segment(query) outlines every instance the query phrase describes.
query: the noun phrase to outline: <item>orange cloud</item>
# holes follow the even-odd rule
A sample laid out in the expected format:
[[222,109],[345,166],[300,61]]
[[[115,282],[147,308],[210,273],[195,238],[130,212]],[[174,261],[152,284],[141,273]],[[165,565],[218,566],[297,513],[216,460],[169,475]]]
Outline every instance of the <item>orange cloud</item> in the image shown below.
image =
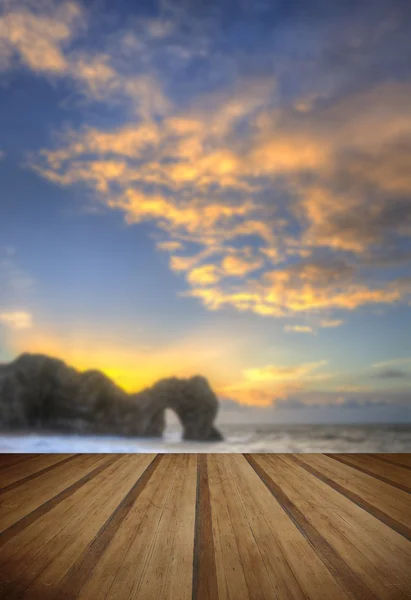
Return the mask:
[[406,286],[399,282],[391,282],[384,287],[372,288],[360,283],[348,284],[342,279],[336,282],[306,281],[302,277],[297,277],[288,270],[280,270],[275,272],[267,273],[264,282],[250,282],[246,285],[231,289],[222,288],[221,281],[219,287],[197,288],[195,287],[186,294],[200,299],[206,307],[214,311],[224,306],[231,306],[240,311],[249,310],[264,316],[290,316],[296,313],[336,309],[353,310],[361,306],[380,303],[391,304],[401,300],[411,293],[411,285]]
[[218,269],[215,265],[206,264],[200,267],[195,268],[190,271],[187,277],[188,281],[194,285],[206,285],[215,283],[219,281],[220,277]]
[[296,379],[309,378],[317,379],[318,377],[322,378],[328,375],[315,373],[319,368],[326,365],[327,361],[322,360],[317,362],[305,363],[301,365],[286,366],[270,365],[259,368],[248,369],[243,372],[246,380],[255,382],[278,381],[284,381]]
[[264,260],[260,257],[255,257],[254,260],[251,258],[244,258],[240,256],[231,255],[227,255],[223,260],[221,265],[223,270],[226,275],[236,277],[245,275],[250,272],[260,269],[264,264]]
[[277,399],[285,398],[291,393],[308,390],[311,383],[330,379],[335,375],[322,370],[328,361],[320,361],[287,366],[279,365],[270,365],[243,370],[243,379],[234,384],[225,386],[219,390],[223,397],[234,397],[243,404],[258,406],[269,406]]
[[[410,84],[388,83],[360,93],[354,93],[323,106],[315,103],[320,94],[316,92],[287,107],[271,109],[276,83],[268,77],[239,81],[235,87],[198,97],[181,111],[164,94],[160,82],[149,73],[128,77],[115,70],[109,54],[66,56],[69,66],[78,64],[76,79],[99,95],[101,87],[108,93],[126,95],[141,118],[109,131],[90,127],[66,135],[57,149],[44,151],[34,166],[44,176],[65,186],[80,181],[90,186],[104,205],[123,212],[128,224],[151,221],[171,239],[156,244],[158,248],[171,253],[170,266],[175,272],[184,271],[189,287],[186,294],[197,298],[211,311],[227,306],[265,316],[282,316],[309,311],[352,310],[364,305],[402,301],[409,296],[410,288],[395,281],[373,286],[354,262],[343,271],[337,257],[347,254],[364,255],[394,236],[411,233],[410,176],[408,162],[411,152]],[[328,268],[306,260],[326,250],[337,259]],[[237,124],[246,123],[245,133],[239,134]],[[190,253],[190,241],[199,247]],[[253,253],[246,255],[252,238]],[[150,105],[158,118],[153,120]],[[273,263],[281,268],[271,270]]]
[[248,156],[250,168],[255,176],[266,175],[271,175],[293,173],[303,170],[323,169],[329,156],[328,152],[314,139],[305,139],[292,136],[281,139],[281,134],[279,139],[268,140],[255,147]]

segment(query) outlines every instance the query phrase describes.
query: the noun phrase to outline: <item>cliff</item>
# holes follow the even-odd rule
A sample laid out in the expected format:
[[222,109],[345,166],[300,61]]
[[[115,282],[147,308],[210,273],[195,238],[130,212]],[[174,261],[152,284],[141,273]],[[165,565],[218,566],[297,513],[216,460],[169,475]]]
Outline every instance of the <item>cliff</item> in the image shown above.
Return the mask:
[[80,372],[60,360],[39,354],[22,354],[13,362],[0,366],[0,430],[59,431],[68,433],[103,434],[130,436],[162,436],[165,428],[165,411],[168,407],[176,412],[183,427],[183,440],[219,441],[223,438],[213,424],[218,410],[218,400],[205,378],[198,376],[187,379],[170,378],[161,380],[153,386],[135,394],[128,394],[98,370]]

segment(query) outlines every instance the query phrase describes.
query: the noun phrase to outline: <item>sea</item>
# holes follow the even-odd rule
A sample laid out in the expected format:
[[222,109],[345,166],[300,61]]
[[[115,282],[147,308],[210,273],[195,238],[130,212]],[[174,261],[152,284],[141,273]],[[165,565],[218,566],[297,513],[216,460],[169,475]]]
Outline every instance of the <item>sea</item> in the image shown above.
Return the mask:
[[205,442],[187,442],[181,440],[181,426],[168,426],[162,439],[112,437],[110,436],[99,437],[76,435],[59,435],[48,433],[0,433],[0,453],[186,453],[334,453],[411,453],[411,424],[363,425],[238,425],[218,425],[224,437],[224,441],[211,443]]

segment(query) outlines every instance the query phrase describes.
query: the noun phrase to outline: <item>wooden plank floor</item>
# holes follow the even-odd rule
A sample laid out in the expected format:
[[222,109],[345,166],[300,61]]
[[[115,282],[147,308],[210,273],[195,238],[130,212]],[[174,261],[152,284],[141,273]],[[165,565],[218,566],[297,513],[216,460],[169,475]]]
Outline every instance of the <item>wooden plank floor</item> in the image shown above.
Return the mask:
[[0,598],[42,600],[100,599],[185,600],[270,600],[411,599],[411,455],[231,454],[132,454],[44,455],[0,455]]

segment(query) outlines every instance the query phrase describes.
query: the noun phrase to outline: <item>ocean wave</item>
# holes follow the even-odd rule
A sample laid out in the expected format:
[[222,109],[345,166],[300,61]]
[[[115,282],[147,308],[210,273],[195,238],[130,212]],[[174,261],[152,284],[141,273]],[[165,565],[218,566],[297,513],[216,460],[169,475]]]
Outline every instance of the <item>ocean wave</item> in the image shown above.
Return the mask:
[[237,427],[229,426],[221,427],[226,438],[221,442],[186,442],[181,440],[181,430],[168,428],[163,439],[153,438],[133,438],[85,436],[78,435],[30,434],[0,434],[0,453],[169,453],[203,453],[261,453],[272,452],[276,453],[333,452],[411,452],[411,426],[343,426],[299,426],[282,430],[276,427],[272,430],[250,427]]

